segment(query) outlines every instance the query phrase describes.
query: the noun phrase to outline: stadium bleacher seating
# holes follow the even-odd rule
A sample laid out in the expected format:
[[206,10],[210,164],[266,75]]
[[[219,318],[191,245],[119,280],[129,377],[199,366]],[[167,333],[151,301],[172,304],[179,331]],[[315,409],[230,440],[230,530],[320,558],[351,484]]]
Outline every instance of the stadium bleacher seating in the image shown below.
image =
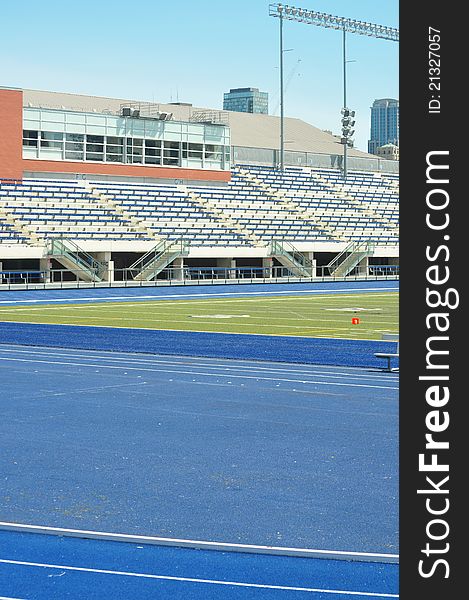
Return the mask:
[[143,239],[142,233],[136,230],[119,214],[101,203],[79,184],[75,182],[27,180],[20,182],[3,183],[0,187],[0,207],[14,218],[19,227],[41,238],[63,237],[85,239]]
[[130,215],[144,221],[147,227],[154,231],[155,235],[172,239],[182,239],[190,241],[194,245],[242,245],[247,243],[246,239],[238,233],[229,229],[208,209],[195,205],[191,201],[186,192],[182,192],[177,186],[163,185],[125,184],[92,183],[92,188],[106,198],[110,198],[121,206]]
[[0,222],[0,243],[9,243],[7,244],[15,243],[26,243],[27,239],[17,231],[15,229],[10,223],[6,222]]
[[313,168],[287,168],[283,171],[269,167],[246,165],[238,165],[233,168],[230,184],[217,186],[126,183],[95,181],[25,180],[21,182],[3,182],[0,186],[0,243],[27,243],[34,239],[45,240],[55,237],[66,237],[73,240],[158,240],[162,238],[187,240],[194,246],[242,246],[265,245],[276,238],[293,242],[338,241],[345,242],[367,240],[384,245],[397,245],[398,238],[399,197],[397,176],[358,172],[350,172],[345,183],[338,170]]
[[280,193],[286,201],[292,201],[309,215],[319,218],[321,223],[337,238],[352,241],[368,240],[383,244],[396,244],[398,237],[397,229],[399,200],[397,187],[389,183],[378,175],[366,173],[350,173],[345,184],[337,170],[292,168],[281,171],[267,167],[244,166],[235,170],[233,179],[235,184],[239,181],[245,181],[250,176],[251,186],[262,185],[265,193],[267,188],[273,194]]

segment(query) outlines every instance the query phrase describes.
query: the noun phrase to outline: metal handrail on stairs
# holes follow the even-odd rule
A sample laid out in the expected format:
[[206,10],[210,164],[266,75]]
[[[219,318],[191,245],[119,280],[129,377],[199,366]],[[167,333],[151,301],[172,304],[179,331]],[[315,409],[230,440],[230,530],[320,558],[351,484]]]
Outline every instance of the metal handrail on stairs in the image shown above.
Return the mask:
[[301,276],[310,277],[312,276],[314,267],[312,262],[302,253],[297,250],[294,245],[287,241],[283,240],[280,241],[272,240],[271,245],[270,255],[277,257],[285,257],[292,265],[295,268],[301,273]]
[[148,271],[148,275],[147,279],[153,278],[173,260],[179,256],[187,256],[189,252],[189,241],[182,239],[174,240],[163,239],[158,244],[132,264],[129,269],[134,279],[141,278],[144,273]]
[[351,241],[329,264],[325,265],[328,270],[330,275],[333,275],[336,270],[341,266],[348,260],[350,256],[357,255],[368,255],[372,253],[374,249],[374,243],[367,240],[368,241],[362,242],[363,241],[357,242]]
[[77,269],[87,273],[98,280],[102,280],[108,267],[106,263],[99,261],[81,248],[72,240],[61,237],[50,239],[48,245],[48,256],[60,256],[66,258],[75,264]]

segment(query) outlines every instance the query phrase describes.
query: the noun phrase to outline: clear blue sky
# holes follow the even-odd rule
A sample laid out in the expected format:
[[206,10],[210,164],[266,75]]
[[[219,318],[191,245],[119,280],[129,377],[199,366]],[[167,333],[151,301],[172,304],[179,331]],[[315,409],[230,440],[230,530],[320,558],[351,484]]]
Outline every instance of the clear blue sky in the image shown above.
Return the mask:
[[[85,0],[75,3],[58,0],[4,0],[1,11],[2,31],[0,38],[0,85],[160,102],[183,101],[202,107],[222,108],[223,93],[234,87],[256,87],[269,92],[270,114],[279,114],[279,74],[278,19],[268,16],[268,0],[240,0],[233,2],[218,0]],[[293,49],[285,54],[285,115],[303,119],[320,128],[339,131],[342,96],[342,34],[338,31],[292,22],[284,22],[284,49]],[[398,43],[349,34],[347,46],[348,58],[348,105],[357,112],[356,147],[366,151],[370,124],[370,106],[375,98],[398,98]],[[399,0],[300,0],[288,2],[291,5],[398,28]]]

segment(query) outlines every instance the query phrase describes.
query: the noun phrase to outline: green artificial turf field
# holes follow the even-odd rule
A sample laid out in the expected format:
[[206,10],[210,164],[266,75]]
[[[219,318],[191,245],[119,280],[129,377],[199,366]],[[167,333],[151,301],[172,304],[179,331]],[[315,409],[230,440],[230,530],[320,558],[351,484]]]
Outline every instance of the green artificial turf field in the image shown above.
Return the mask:
[[[361,339],[381,339],[383,333],[398,333],[398,292],[378,292],[359,294],[335,294],[250,298],[218,298],[199,300],[175,300],[111,302],[25,306],[0,307],[0,321],[97,326],[144,328],[155,329],[277,335]],[[359,318],[360,324],[352,324],[352,318]]]

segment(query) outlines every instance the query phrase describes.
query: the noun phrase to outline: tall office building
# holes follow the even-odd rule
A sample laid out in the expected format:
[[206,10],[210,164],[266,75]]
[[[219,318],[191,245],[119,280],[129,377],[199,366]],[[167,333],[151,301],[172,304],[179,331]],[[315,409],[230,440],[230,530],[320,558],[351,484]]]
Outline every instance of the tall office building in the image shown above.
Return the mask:
[[374,101],[371,110],[371,126],[370,139],[368,143],[368,152],[375,155],[377,148],[387,144],[399,145],[399,100],[387,98],[385,99],[378,99]]
[[231,111],[268,114],[268,92],[260,92],[258,88],[239,88],[235,89],[230,89],[229,93],[224,93],[223,109]]

